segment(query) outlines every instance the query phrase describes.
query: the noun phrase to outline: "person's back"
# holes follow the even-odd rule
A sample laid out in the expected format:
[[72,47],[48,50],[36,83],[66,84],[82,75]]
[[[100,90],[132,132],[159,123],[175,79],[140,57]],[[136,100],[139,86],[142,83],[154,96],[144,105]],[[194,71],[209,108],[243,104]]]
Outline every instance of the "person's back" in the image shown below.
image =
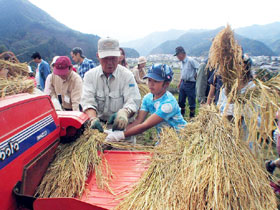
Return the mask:
[[206,63],[204,61],[200,66],[197,74],[196,89],[196,95],[199,103],[205,103],[207,101],[207,97],[209,92],[210,87],[208,83],[208,78],[209,72],[208,67],[206,70]]

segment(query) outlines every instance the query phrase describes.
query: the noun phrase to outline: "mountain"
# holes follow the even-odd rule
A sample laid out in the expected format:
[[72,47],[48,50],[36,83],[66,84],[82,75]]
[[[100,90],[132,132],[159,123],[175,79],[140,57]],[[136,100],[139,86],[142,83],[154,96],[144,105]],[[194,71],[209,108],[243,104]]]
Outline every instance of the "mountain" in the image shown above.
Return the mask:
[[14,52],[18,57],[20,61],[28,61],[32,59],[30,57],[34,51],[39,51],[44,60],[51,61],[54,56],[59,55],[69,55],[72,48],[79,46],[84,50],[86,56],[92,59],[96,57],[97,46],[97,42],[99,38],[97,35],[84,34],[73,30],[62,24],[57,21],[45,12],[32,4],[27,0],[0,0],[0,34],[1,38],[0,42],[0,46],[4,46],[9,50]]
[[273,52],[274,51],[279,57],[280,55],[280,39],[277,40],[271,44]]
[[[187,53],[192,56],[207,56],[211,45],[211,41],[216,35],[219,32],[224,28],[221,27],[214,30],[210,30],[206,31],[200,33],[188,32],[184,34],[175,40],[170,40],[165,42],[161,44],[156,48],[152,49],[151,54],[172,54],[175,52],[175,48],[180,45],[184,47]],[[272,50],[263,43],[262,42],[246,38],[237,34],[235,37],[240,44],[244,48],[244,52],[248,53],[252,55],[266,55],[270,56],[276,54]]]
[[274,22],[274,23],[263,25],[254,25],[246,27],[235,29],[235,32],[239,34],[248,38],[264,42],[266,44],[271,47],[273,46],[271,44],[279,39],[280,39],[280,22]]
[[171,29],[171,30],[160,32],[155,32],[148,35],[141,39],[139,39],[123,43],[121,43],[121,46],[126,47],[133,48],[137,50],[140,54],[141,55],[147,55],[150,51],[152,49],[162,43],[168,40],[176,39],[186,31],[180,30],[175,30]]
[[130,48],[123,48],[125,52],[126,57],[129,58],[138,58],[140,56],[138,52],[134,49]]
[[[31,56],[33,52],[38,51],[44,60],[51,61],[54,56],[59,55],[66,55],[70,56],[70,52],[73,47],[81,47],[87,57],[96,61],[97,43],[100,37],[96,35],[82,33],[71,29],[57,21],[48,14],[28,1],[29,0],[0,0],[0,51],[9,50],[15,53],[21,62],[27,62],[31,60]],[[137,56],[140,55],[132,49],[127,49],[128,55]]]
[[211,45],[211,41],[214,36],[222,29],[222,27],[215,30],[200,32],[202,33],[194,32],[187,32],[175,40],[170,40],[165,42],[161,44],[150,52],[152,54],[174,54],[175,50],[176,47],[180,45],[184,47],[186,51],[189,55],[200,55],[207,54],[207,52]]

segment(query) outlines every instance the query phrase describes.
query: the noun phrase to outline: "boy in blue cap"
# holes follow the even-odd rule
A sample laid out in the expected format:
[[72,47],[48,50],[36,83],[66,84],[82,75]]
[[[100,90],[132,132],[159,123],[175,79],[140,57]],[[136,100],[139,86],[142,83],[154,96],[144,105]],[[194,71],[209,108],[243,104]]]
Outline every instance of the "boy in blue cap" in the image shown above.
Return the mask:
[[[108,135],[105,140],[113,142],[122,140],[130,136],[136,135],[142,133],[150,128],[156,126],[158,134],[164,126],[168,126],[173,128],[179,130],[184,127],[188,123],[183,119],[180,108],[175,98],[167,89],[171,81],[172,81],[173,73],[172,69],[166,64],[157,64],[152,66],[149,70],[147,74],[143,79],[148,79],[148,86],[151,92],[144,96],[141,108],[135,121],[128,125],[125,131],[105,131]],[[146,118],[149,113],[151,114],[146,120]]]

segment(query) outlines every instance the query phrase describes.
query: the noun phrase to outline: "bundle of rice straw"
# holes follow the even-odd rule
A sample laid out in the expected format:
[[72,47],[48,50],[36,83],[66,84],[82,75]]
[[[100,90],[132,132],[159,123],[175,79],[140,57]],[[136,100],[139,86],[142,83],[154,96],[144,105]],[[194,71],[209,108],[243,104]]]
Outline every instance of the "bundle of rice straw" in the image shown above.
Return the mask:
[[97,152],[102,150],[101,146],[104,141],[106,134],[98,132],[97,130],[86,129],[81,137],[72,143],[60,145],[56,152],[54,161],[50,165],[47,170],[41,182],[41,183],[37,189],[36,196],[45,198],[50,197],[81,197],[85,189],[85,186],[88,175],[94,170],[95,170],[97,182],[100,188],[105,189],[106,187],[109,189],[108,183],[110,178],[108,171],[103,171],[104,168],[102,162],[102,153],[100,156]]
[[[280,96],[280,75],[278,75],[265,82],[258,80],[259,79],[254,80],[255,86],[248,89],[244,94],[240,94],[236,91],[232,91],[230,97],[235,97],[234,110],[235,125],[236,129],[240,131],[239,135],[243,137],[243,138],[249,142],[256,142],[258,146],[266,147],[267,144],[261,144],[264,142],[267,142],[262,140],[269,140],[271,147],[273,140],[273,132],[277,127],[275,119],[276,112],[279,110]],[[239,128],[246,126],[247,131],[247,136],[244,137],[244,134],[242,134],[243,129]],[[242,122],[244,122],[242,126]]]
[[16,77],[11,77],[7,79],[3,78],[0,78],[0,91],[1,97],[5,97],[5,96],[23,93],[32,93],[34,90],[34,84],[33,80],[31,80],[25,77],[18,76]]
[[106,161],[103,157],[102,147],[106,145],[115,148],[123,149],[127,150],[131,149],[150,150],[153,148],[149,147],[144,147],[140,145],[129,145],[124,142],[105,142],[106,134],[98,131],[87,128],[79,139],[71,143],[60,145],[56,151],[54,159],[49,166],[40,184],[37,189],[36,196],[44,198],[51,197],[81,197],[84,192],[88,176],[95,171],[96,181],[99,188],[114,193],[109,186],[110,180],[114,177]]
[[2,60],[0,58],[0,69],[1,69],[5,68],[9,70],[8,74],[8,78],[9,77],[27,76],[29,75],[29,71],[28,66],[26,63],[13,63],[8,61]]
[[230,92],[234,83],[237,78],[241,79],[242,75],[240,70],[244,69],[244,64],[242,58],[242,48],[237,42],[234,37],[234,33],[228,25],[227,27],[217,34],[213,41],[209,54],[208,66],[212,69],[217,69],[218,74],[222,77],[223,83],[226,89],[226,93]]
[[138,86],[140,93],[142,99],[146,94],[148,94],[150,91],[147,85],[145,84],[138,84]]
[[260,209],[265,210],[276,209],[277,205],[275,196],[273,191],[269,185],[268,177],[265,171],[260,166],[246,144],[241,140],[236,138],[234,127],[229,122],[224,120],[216,108],[214,106],[199,110],[200,111],[194,122],[187,124],[186,128],[178,135],[174,130],[168,129],[163,132],[160,145],[155,148],[150,166],[132,192],[125,196],[125,198],[116,209],[127,209],[141,210],[150,209],[189,210],[206,209],[210,210],[231,209]]
[[[230,104],[233,104],[234,109],[234,113],[233,117],[237,134],[241,139],[241,137],[249,142],[257,142],[257,146],[260,146],[260,144],[263,140],[272,139],[272,133],[275,128],[275,117],[276,111],[280,108],[279,104],[280,100],[280,75],[274,75],[274,77],[267,78],[265,82],[258,79],[259,78],[254,79],[250,78],[250,69],[247,69],[242,58],[242,49],[234,38],[234,33],[228,25],[227,27],[216,36],[210,49],[209,64],[212,67],[218,69],[218,74],[221,75],[227,98],[227,105],[224,112],[225,114]],[[247,89],[246,92],[241,94],[241,89],[245,87],[250,81],[252,80],[254,85]],[[262,146],[266,146],[264,143]]]

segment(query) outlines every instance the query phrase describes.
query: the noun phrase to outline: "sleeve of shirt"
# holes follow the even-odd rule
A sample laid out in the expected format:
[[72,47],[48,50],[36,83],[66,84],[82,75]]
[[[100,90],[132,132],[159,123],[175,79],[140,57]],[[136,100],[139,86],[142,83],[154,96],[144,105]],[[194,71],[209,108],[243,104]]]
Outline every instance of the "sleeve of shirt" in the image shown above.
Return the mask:
[[206,94],[207,84],[207,75],[205,71],[205,68],[206,64],[201,64],[199,68],[196,82],[197,97],[199,101],[203,100],[204,97],[206,97],[205,92]]
[[136,69],[133,70],[134,77],[136,81],[137,84],[145,84],[145,81],[140,78],[139,71]]
[[140,110],[144,111],[149,112],[148,105],[148,99],[147,95],[145,96],[144,97],[142,101],[142,104]]
[[41,85],[44,90],[45,86],[45,82],[47,77],[50,73],[50,68],[48,64],[49,63],[42,62],[41,66],[40,64],[40,68],[39,70],[41,75],[42,81],[40,85],[40,87]]
[[55,91],[53,83],[53,78],[51,74],[49,81],[49,86],[50,90],[49,88],[49,94],[51,98],[56,97]]
[[210,77],[208,81],[208,82],[210,85],[214,85],[215,87],[214,78],[215,73],[213,73]]
[[92,62],[90,62],[89,66],[90,68],[89,69],[95,68],[95,64],[92,60]]
[[175,112],[174,108],[175,109],[174,103],[171,102],[173,101],[168,101],[163,103],[159,105],[159,107],[155,113],[157,115],[163,119],[167,121],[168,120],[173,116],[174,116],[174,110]]
[[191,60],[192,62],[191,63],[194,69],[198,70],[199,68],[199,63],[195,60]]
[[51,93],[51,82],[52,74],[49,74],[46,79],[45,83],[45,87],[44,92],[45,94],[50,95]]
[[141,96],[138,87],[134,78],[133,73],[132,75],[131,73],[127,75],[127,79],[125,80],[124,91],[124,106],[123,108],[127,109],[133,113],[135,113],[138,111],[141,101]]
[[181,61],[181,67],[180,80],[182,80],[183,70],[183,63]]
[[84,111],[90,108],[97,110],[97,103],[95,97],[96,90],[94,88],[93,84],[93,79],[91,74],[87,73],[84,78],[82,94],[81,103],[83,110]]
[[82,90],[83,86],[82,88],[82,79],[79,77],[77,77],[77,81],[76,79],[73,89],[71,93],[71,97],[72,109],[74,111],[80,111],[79,109],[79,105],[81,100]]

